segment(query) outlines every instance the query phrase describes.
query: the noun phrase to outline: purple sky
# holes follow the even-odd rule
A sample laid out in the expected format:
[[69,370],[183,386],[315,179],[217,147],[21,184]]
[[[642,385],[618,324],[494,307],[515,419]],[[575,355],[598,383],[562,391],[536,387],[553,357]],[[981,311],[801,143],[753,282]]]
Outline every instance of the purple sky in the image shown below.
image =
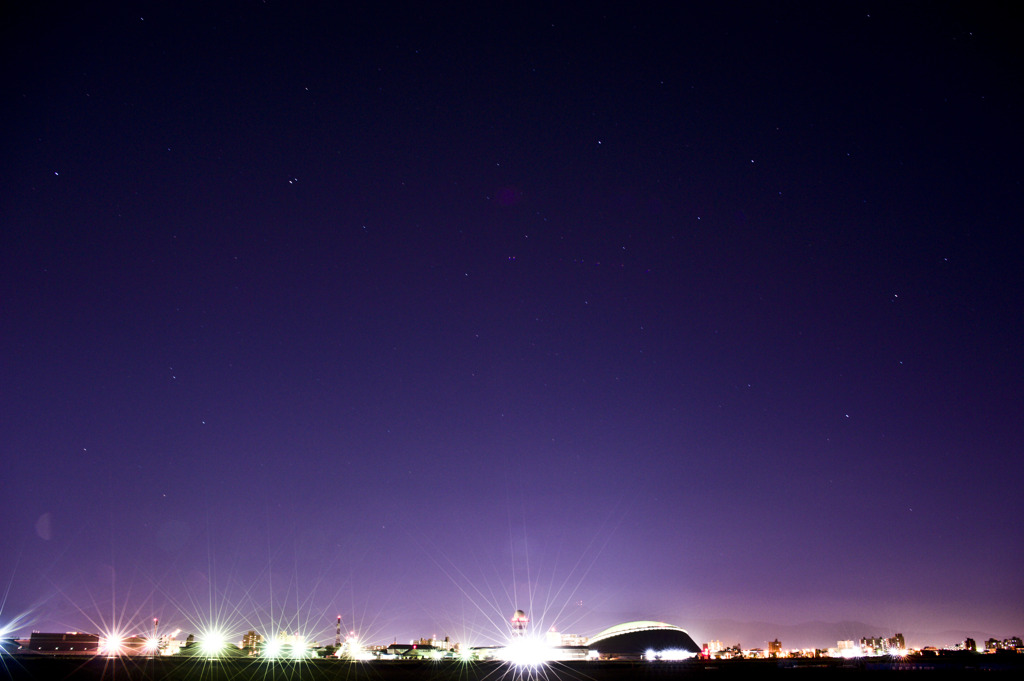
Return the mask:
[[304,2],[100,3],[101,9],[21,1],[5,11],[0,48],[3,60],[0,267],[1,627],[53,630],[139,627],[152,617],[193,632],[214,616],[238,629],[304,629],[331,640],[335,614],[376,642],[438,634],[483,644],[519,606],[541,626],[588,634],[627,619],[666,619],[701,637],[729,637],[709,621],[864,621],[883,630],[850,632],[851,638],[899,631],[982,630],[1001,637],[1024,633],[1022,497],[1022,103],[1020,53],[1005,16],[930,3],[691,8],[678,15],[640,7],[583,10],[511,3],[469,13],[428,9],[328,10]]

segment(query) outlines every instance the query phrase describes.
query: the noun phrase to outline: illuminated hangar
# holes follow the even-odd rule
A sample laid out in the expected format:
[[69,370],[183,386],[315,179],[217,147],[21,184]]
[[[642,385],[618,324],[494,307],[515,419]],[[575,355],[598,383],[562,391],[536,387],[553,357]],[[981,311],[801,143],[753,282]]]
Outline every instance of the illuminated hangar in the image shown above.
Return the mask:
[[634,621],[613,626],[599,633],[590,639],[588,646],[593,655],[595,651],[601,659],[638,659],[652,657],[663,659],[677,659],[691,657],[701,652],[700,648],[684,629],[664,622],[648,621]]

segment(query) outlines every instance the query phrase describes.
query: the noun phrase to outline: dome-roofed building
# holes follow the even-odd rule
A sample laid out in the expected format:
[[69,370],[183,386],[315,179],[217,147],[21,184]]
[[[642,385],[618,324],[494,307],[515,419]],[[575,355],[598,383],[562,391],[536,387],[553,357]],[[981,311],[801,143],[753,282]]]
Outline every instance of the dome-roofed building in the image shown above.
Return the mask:
[[657,658],[676,659],[694,656],[700,652],[700,648],[684,629],[664,622],[648,621],[635,621],[620,624],[609,628],[592,637],[589,642],[589,649],[603,659],[640,659],[652,655]]

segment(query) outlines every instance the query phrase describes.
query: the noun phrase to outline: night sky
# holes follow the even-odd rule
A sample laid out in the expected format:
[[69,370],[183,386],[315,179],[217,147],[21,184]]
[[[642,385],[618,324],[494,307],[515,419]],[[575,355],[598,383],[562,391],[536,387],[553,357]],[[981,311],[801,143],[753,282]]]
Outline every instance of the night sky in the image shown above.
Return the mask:
[[628,619],[661,619],[687,628],[698,641],[731,636],[718,622],[871,622],[879,631],[849,631],[850,637],[976,629],[1001,637],[1024,634],[1022,204],[1022,74],[1017,25],[999,10],[940,3],[692,3],[670,11],[631,2],[618,7],[477,3],[477,9],[242,0],[211,3],[10,3],[3,9],[0,180],[0,594],[0,624],[18,632],[142,628],[154,616],[189,633],[217,620],[235,631],[304,630],[329,643],[337,613],[371,643],[445,634],[477,645],[497,639],[515,607],[529,611],[538,627],[588,634]]

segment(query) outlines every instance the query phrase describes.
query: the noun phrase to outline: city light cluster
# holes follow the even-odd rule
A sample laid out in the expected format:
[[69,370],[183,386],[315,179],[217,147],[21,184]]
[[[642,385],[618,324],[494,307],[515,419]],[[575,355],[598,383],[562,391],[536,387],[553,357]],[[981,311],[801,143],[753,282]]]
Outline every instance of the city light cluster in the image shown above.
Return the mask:
[[638,621],[621,623],[590,637],[559,633],[553,626],[541,637],[529,630],[529,618],[519,609],[511,619],[504,644],[472,647],[445,638],[423,638],[403,644],[367,645],[354,630],[342,640],[340,615],[334,645],[321,645],[304,634],[282,631],[270,638],[251,630],[240,637],[229,633],[233,627],[210,625],[179,641],[180,629],[160,635],[155,617],[152,630],[147,635],[128,635],[124,630],[111,628],[98,635],[79,632],[51,633],[33,632],[28,640],[11,638],[9,626],[0,641],[1,654],[91,655],[100,657],[185,655],[212,660],[231,657],[251,657],[281,662],[329,657],[348,662],[376,660],[419,660],[500,661],[517,668],[539,668],[553,662],[595,660],[634,660],[655,663],[678,662],[697,657],[707,660],[794,658],[828,658],[843,659],[882,658],[899,660],[942,653],[1024,653],[1020,637],[990,638],[980,645],[970,638],[953,646],[909,648],[902,634],[838,641],[834,647],[786,650],[778,639],[768,642],[765,648],[744,648],[739,644],[724,646],[717,639],[698,646],[682,628],[662,622]]
[[681,649],[670,649],[660,650],[648,649],[645,653],[644,658],[649,661],[680,661],[694,658],[697,654],[693,652]]

